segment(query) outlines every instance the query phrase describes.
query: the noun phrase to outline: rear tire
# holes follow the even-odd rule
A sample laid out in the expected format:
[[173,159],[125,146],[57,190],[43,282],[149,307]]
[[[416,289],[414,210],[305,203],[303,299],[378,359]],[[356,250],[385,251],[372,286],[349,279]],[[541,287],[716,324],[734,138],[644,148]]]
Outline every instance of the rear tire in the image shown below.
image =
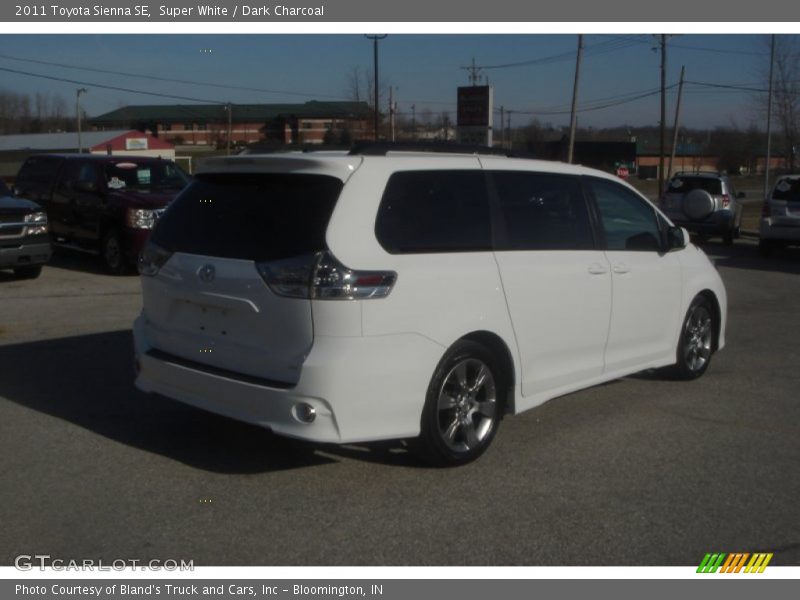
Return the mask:
[[683,323],[676,353],[676,363],[673,368],[673,372],[677,379],[690,380],[698,378],[704,374],[710,363],[717,334],[713,310],[709,301],[702,296],[697,296],[690,306]]
[[36,265],[34,266],[17,267],[13,269],[14,274],[17,279],[34,279],[39,277],[42,271],[42,265]]
[[424,461],[434,466],[443,467],[463,465],[476,459],[488,448],[497,432],[504,408],[503,395],[508,388],[504,373],[494,356],[483,345],[467,340],[462,340],[453,345],[439,363],[430,383],[421,417],[421,432],[419,437],[409,442],[409,448]]

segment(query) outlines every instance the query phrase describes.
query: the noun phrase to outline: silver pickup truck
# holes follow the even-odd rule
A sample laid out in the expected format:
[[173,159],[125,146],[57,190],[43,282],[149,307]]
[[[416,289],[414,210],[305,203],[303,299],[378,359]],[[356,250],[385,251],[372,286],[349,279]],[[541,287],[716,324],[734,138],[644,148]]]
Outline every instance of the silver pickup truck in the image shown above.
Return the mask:
[[3,181],[0,179],[0,269],[12,269],[17,278],[34,278],[38,277],[44,264],[50,259],[51,251],[47,215],[39,205],[31,201],[14,197]]

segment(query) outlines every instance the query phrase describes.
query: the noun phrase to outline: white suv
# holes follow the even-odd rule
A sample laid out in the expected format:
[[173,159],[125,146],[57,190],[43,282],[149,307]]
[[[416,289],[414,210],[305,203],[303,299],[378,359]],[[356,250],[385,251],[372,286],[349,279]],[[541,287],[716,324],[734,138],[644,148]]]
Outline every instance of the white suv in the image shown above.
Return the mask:
[[557,396],[646,369],[674,365],[675,374],[688,380],[704,374],[713,353],[724,346],[727,295],[717,272],[703,252],[688,243],[688,233],[676,227],[632,187],[605,173],[572,165],[485,155],[382,151],[378,148],[348,155],[312,154],[252,155],[209,159],[160,219],[140,259],[144,307],[134,326],[138,388],[268,428],[279,434],[322,442],[347,443],[401,438],[435,465],[463,464],[479,456],[492,441],[503,415],[529,409]]
[[760,236],[759,251],[764,256],[769,256],[775,248],[791,244],[800,246],[800,174],[782,176],[777,180],[773,189],[763,206],[759,232]]

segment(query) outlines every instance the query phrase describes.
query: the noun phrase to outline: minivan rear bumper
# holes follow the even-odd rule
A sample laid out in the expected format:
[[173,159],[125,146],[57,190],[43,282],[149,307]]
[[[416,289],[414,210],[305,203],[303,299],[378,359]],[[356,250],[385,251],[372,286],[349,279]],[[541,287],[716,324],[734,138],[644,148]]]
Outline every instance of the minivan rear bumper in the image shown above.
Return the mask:
[[[445,349],[422,335],[408,334],[366,337],[316,337],[311,351],[305,362],[297,385],[289,388],[241,378],[181,361],[172,361],[152,349],[148,344],[144,319],[140,316],[134,324],[134,340],[137,369],[136,385],[141,391],[162,395],[214,413],[268,428],[278,434],[318,442],[347,443],[413,437],[419,434],[420,417],[430,379]],[[310,424],[299,418],[303,404],[312,406],[316,417]]]

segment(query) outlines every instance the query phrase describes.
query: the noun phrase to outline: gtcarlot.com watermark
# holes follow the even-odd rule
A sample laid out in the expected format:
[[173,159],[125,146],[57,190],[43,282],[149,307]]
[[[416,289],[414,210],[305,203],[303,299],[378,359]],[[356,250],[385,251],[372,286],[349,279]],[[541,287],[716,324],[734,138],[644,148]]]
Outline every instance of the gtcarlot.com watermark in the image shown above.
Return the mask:
[[99,559],[65,559],[53,558],[49,555],[41,554],[28,555],[24,554],[16,556],[14,563],[15,568],[22,571],[29,571],[34,569],[60,571],[124,571],[128,570],[137,571],[194,571],[193,560],[173,559],[154,559],[150,560],[128,559],[117,559],[106,561]]

